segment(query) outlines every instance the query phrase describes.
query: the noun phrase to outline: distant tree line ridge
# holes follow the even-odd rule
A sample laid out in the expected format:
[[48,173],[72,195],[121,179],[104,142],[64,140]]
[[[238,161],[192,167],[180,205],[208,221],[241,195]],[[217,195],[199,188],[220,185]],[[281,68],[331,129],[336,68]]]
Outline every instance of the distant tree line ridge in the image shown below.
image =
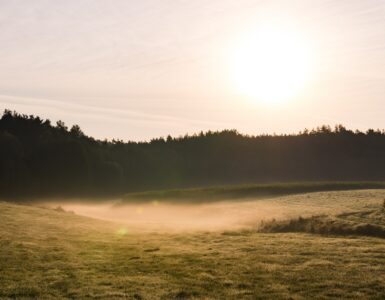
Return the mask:
[[253,136],[243,135],[234,130],[213,131],[174,138],[170,137],[153,139],[149,142],[124,142],[120,140],[104,141],[95,139],[84,134],[79,126],[75,125],[69,128],[60,120],[53,126],[49,120],[5,110],[0,120],[0,197],[81,196],[111,196],[129,192],[155,189],[265,182],[354,180],[377,181],[385,180],[385,131],[369,129],[365,132],[349,130],[339,124],[332,129],[329,125],[291,135],[265,135]]

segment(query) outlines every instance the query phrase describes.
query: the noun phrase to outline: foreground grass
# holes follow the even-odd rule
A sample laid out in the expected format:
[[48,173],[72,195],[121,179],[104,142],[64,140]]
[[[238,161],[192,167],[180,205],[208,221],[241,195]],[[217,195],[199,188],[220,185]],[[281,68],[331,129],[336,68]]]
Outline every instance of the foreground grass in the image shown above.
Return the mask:
[[[359,298],[383,299],[385,295],[385,239],[360,236],[326,236],[302,233],[259,233],[254,230],[245,230],[218,232],[187,232],[171,233],[130,231],[127,227],[48,209],[0,203],[0,299],[44,298],[143,299],[295,299]],[[378,195],[365,201],[364,197],[372,194],[359,193],[357,198],[362,199],[354,205],[353,209],[375,207],[379,203]],[[304,195],[299,201],[304,205],[310,200]],[[286,197],[283,202],[289,201]]]
[[121,201],[126,202],[163,201],[176,201],[180,202],[185,201],[203,202],[212,201],[221,201],[225,199],[233,199],[251,198],[255,199],[256,197],[265,198],[269,196],[277,196],[297,194],[313,192],[328,191],[358,190],[363,189],[385,189],[385,182],[304,182],[300,183],[284,183],[262,184],[241,185],[190,189],[180,189],[153,191],[133,193],[126,194]]

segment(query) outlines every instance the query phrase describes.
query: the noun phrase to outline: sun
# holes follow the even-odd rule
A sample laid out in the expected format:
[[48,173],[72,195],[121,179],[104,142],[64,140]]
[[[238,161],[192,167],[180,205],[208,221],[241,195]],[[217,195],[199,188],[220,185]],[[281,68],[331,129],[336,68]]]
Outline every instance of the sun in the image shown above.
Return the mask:
[[233,80],[239,92],[260,102],[271,104],[281,103],[290,99],[297,95],[305,85],[308,78],[311,64],[310,53],[308,46],[298,33],[283,26],[271,25],[260,26],[254,31],[247,34],[238,41],[232,55],[232,68]]

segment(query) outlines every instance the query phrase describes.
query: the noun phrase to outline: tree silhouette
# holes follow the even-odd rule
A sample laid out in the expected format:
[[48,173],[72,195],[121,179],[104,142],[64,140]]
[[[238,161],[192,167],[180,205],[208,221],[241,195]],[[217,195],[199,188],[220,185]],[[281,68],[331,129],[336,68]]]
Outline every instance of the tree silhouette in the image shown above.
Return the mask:
[[63,121],[58,121],[54,127],[49,120],[44,120],[36,116],[23,115],[5,109],[0,121],[0,197],[82,196],[116,195],[126,192],[152,189],[189,187],[227,184],[285,181],[334,180],[385,180],[385,131],[370,129],[365,132],[348,130],[341,123],[332,128],[326,125],[311,129],[306,129],[299,134],[247,136],[232,130],[202,132],[189,136],[159,138],[146,142],[124,142],[120,140],[96,140],[84,134],[78,125],[73,125],[69,131]]

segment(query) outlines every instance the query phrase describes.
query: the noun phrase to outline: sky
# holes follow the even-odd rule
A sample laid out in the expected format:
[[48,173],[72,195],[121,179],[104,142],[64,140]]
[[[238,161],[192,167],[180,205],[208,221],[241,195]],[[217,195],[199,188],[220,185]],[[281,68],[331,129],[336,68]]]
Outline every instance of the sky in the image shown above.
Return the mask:
[[[385,0],[290,0],[231,0],[110,0],[33,0],[0,0],[0,109],[11,109],[21,113],[38,115],[53,121],[62,120],[68,125],[78,124],[86,134],[99,138],[141,141],[168,135],[176,136],[210,130],[235,129],[244,134],[291,133],[325,124],[343,124],[351,129],[385,128]],[[241,91],[234,80],[234,53],[261,25],[270,23],[276,25],[285,34],[287,28],[300,37],[311,57],[305,83],[297,93],[279,104],[262,101]],[[286,79],[297,76],[294,63]],[[283,82],[273,82],[276,90],[283,89]]]

